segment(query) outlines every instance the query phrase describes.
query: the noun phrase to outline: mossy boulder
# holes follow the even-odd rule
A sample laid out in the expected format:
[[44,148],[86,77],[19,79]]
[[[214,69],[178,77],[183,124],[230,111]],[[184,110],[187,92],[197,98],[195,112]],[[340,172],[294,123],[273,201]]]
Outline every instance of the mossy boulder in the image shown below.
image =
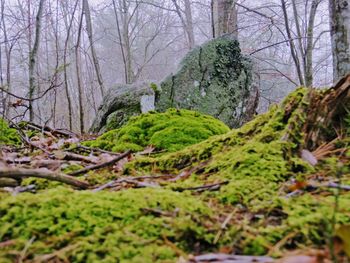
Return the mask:
[[239,46],[239,42],[231,35],[227,35],[216,39],[212,40],[193,50],[183,59],[177,72],[169,76],[160,84],[158,96],[156,98],[156,110],[163,111],[171,107],[195,110],[218,118],[231,127],[237,127],[248,120],[254,115],[257,104],[257,89],[253,84],[253,66],[251,60],[242,54]]
[[12,128],[10,128],[8,124],[4,119],[0,118],[0,145],[17,145],[21,144],[21,140],[16,130]]
[[109,131],[104,134],[93,141],[85,142],[85,145],[100,148],[105,150],[122,151],[129,149],[136,151],[140,151],[149,145],[155,146],[157,150],[176,151],[184,148],[187,146],[203,141],[211,136],[225,133],[230,130],[224,123],[210,116],[188,110],[182,110],[170,109],[163,113],[150,112],[130,119],[128,123],[119,129]]
[[155,93],[150,84],[144,83],[136,83],[134,84],[130,84],[118,85],[109,89],[103,99],[96,116],[90,128],[90,132],[95,133],[101,133],[110,130],[119,128],[128,121],[130,117],[139,115],[139,114],[154,110],[154,105]]

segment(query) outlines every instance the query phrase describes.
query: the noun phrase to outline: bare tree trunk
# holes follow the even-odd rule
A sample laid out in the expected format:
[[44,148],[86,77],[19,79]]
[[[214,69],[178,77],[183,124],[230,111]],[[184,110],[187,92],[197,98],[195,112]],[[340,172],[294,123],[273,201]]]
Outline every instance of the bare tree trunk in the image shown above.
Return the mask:
[[67,31],[64,46],[63,62],[64,66],[64,86],[68,105],[68,109],[69,127],[70,130],[73,130],[73,123],[72,125],[73,120],[73,116],[72,103],[71,99],[68,85],[67,64],[67,53],[71,30],[73,23],[75,14],[79,0],[76,0],[72,14],[71,18],[68,26],[67,16],[67,12],[65,12],[65,16],[66,28]]
[[32,101],[35,89],[35,79],[34,70],[36,65],[37,53],[39,48],[41,31],[41,25],[43,9],[45,2],[45,0],[40,0],[39,5],[38,11],[36,17],[35,39],[34,42],[33,47],[29,55],[29,100],[30,98],[29,105],[29,109],[30,121],[32,122],[34,119],[33,105],[33,101]]
[[123,61],[124,67],[124,71],[125,83],[128,83],[128,73],[125,53],[124,50],[123,42],[121,32],[119,20],[118,14],[118,10],[117,9],[115,0],[112,0],[115,17],[116,21],[117,29],[119,40],[119,45],[121,50]]
[[[11,53],[12,47],[9,46],[9,42],[7,34],[7,28],[5,20],[5,16],[4,12],[5,6],[5,1],[1,0],[1,24],[3,31],[4,41],[4,45],[6,61],[6,83],[7,91],[11,91]],[[8,95],[4,94],[3,103],[4,107],[5,106],[3,114],[3,117],[7,117],[9,112],[9,107],[7,107],[8,101]]]
[[127,77],[128,77],[127,82],[128,84],[133,83],[134,79],[134,75],[132,67],[132,60],[131,47],[129,33],[129,21],[130,23],[129,16],[129,12],[128,14],[129,7],[126,0],[123,0],[122,5],[122,10],[123,17],[122,15],[123,26],[122,24],[123,29],[122,32],[124,45],[126,57],[126,59]]
[[82,29],[83,17],[84,14],[83,9],[79,20],[77,42],[75,47],[76,67],[77,80],[78,90],[79,110],[79,114],[80,132],[83,133],[85,129],[84,124],[84,118],[83,97],[83,92],[81,76],[81,72],[80,67],[81,61],[80,46]]
[[345,76],[346,74],[350,72],[350,0],[329,0],[330,23],[331,35],[332,46],[333,60],[333,77],[335,82],[340,78]]
[[289,25],[289,21],[287,12],[286,5],[284,0],[281,0],[283,14],[284,16],[285,26],[288,38],[288,40],[290,47],[291,54],[294,62],[297,73],[299,79],[299,83],[300,85],[304,85],[304,81],[299,59],[296,53],[296,49],[295,46],[291,32]]
[[188,43],[188,48],[191,49],[194,47],[195,42],[193,26],[192,15],[191,5],[189,1],[190,0],[185,0],[185,17],[183,16],[182,11],[177,1],[178,0],[172,0],[173,3],[175,7],[176,12],[179,17],[181,21],[182,26],[186,34],[187,39]]
[[212,16],[213,30],[213,34],[214,38],[216,38],[226,34],[232,34],[238,37],[237,24],[237,17],[236,0],[212,0]]
[[[306,62],[305,49],[303,43],[303,37],[299,20],[300,19],[299,16],[296,3],[296,0],[292,0],[293,12],[294,20],[297,34],[298,40],[297,38],[298,48],[299,52],[302,59],[303,67],[305,73],[306,71]],[[297,54],[297,51],[296,52]]]
[[91,52],[94,66],[102,97],[104,96],[104,86],[102,77],[100,67],[95,49],[95,47],[93,39],[93,35],[90,10],[88,0],[83,0],[83,9],[85,16],[86,27],[88,36],[89,39]]
[[189,48],[190,49],[192,49],[195,45],[195,40],[193,24],[192,11],[191,4],[190,0],[184,0],[185,8],[186,26],[186,31],[188,36]]
[[308,26],[307,31],[307,43],[305,51],[305,70],[304,74],[305,80],[305,85],[308,87],[312,87],[313,83],[313,41],[314,23],[317,9],[320,3],[320,0],[313,0],[311,4]]

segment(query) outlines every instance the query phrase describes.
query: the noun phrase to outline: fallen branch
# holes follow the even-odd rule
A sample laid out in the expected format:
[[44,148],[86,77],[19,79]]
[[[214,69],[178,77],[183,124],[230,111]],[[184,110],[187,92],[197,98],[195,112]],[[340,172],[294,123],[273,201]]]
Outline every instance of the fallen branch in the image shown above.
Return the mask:
[[88,163],[94,163],[96,164],[98,158],[96,157],[86,156],[68,152],[56,151],[54,154],[57,159],[68,161],[80,161]]
[[131,154],[131,150],[129,150],[122,154],[121,154],[113,159],[104,163],[99,164],[95,165],[92,165],[80,170],[73,172],[72,172],[68,174],[74,176],[78,175],[83,174],[89,171],[95,170],[107,167],[112,165],[122,159],[126,157]]
[[30,122],[26,122],[26,127],[35,130],[42,131],[46,131],[52,133],[50,134],[55,134],[64,136],[69,137],[78,137],[76,136],[78,135],[71,131],[60,129],[55,129],[51,127],[45,125],[43,126]]
[[91,191],[96,192],[109,188],[112,188],[118,186],[119,184],[126,183],[132,184],[139,188],[147,188],[145,187],[154,188],[159,188],[159,185],[157,184],[153,184],[144,182],[140,182],[136,180],[128,178],[119,178],[121,179],[111,181],[96,188]]
[[41,178],[49,180],[61,182],[82,189],[87,189],[89,186],[89,184],[85,182],[76,179],[68,175],[53,172],[46,169],[25,169],[15,168],[17,169],[9,168],[4,168],[0,170],[0,178],[7,178],[18,179],[30,177],[34,177]]
[[11,121],[12,126],[16,129],[23,142],[31,147],[40,149],[40,150],[44,152],[50,156],[51,156],[51,153],[49,151],[42,147],[38,145],[36,145],[30,141],[26,135],[21,129],[18,125]]

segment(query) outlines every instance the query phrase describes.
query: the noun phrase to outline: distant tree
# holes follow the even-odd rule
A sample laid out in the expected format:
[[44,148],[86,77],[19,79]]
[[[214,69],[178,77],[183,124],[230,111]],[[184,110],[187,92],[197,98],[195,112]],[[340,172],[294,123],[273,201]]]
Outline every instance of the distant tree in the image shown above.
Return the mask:
[[333,62],[333,77],[334,81],[336,81],[350,72],[350,0],[329,0],[330,24],[330,28],[332,44]]
[[213,37],[215,38],[223,35],[229,33],[233,34],[237,36],[238,33],[237,28],[237,17],[236,0],[212,0],[211,4],[212,14],[212,25]]
[[36,65],[37,55],[39,47],[40,41],[41,29],[42,17],[45,1],[46,0],[40,0],[39,5],[38,11],[36,16],[35,27],[35,38],[33,46],[30,51],[29,58],[29,115],[30,121],[34,121],[33,100],[32,102],[33,97],[36,87],[34,70]]
[[103,97],[104,93],[104,86],[101,72],[100,67],[95,48],[95,46],[93,38],[93,33],[92,26],[90,9],[89,5],[88,0],[83,0],[83,11],[85,16],[86,28],[90,45],[93,63],[95,70],[97,79],[100,89],[101,94]]

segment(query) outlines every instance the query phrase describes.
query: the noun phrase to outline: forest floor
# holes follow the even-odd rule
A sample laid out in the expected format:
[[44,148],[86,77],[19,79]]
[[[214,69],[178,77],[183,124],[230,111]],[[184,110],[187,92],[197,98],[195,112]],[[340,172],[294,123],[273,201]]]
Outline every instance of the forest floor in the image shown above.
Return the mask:
[[242,127],[174,152],[165,152],[151,145],[138,152],[126,151],[119,153],[88,146],[83,141],[97,138],[86,136],[79,136],[69,131],[59,130],[28,123],[8,128],[5,123],[0,123],[4,144],[0,146],[0,262],[288,262],[349,262],[350,248],[350,75],[339,82],[334,88],[326,90],[298,89],[287,97],[281,105],[272,107],[267,113],[260,115]]

